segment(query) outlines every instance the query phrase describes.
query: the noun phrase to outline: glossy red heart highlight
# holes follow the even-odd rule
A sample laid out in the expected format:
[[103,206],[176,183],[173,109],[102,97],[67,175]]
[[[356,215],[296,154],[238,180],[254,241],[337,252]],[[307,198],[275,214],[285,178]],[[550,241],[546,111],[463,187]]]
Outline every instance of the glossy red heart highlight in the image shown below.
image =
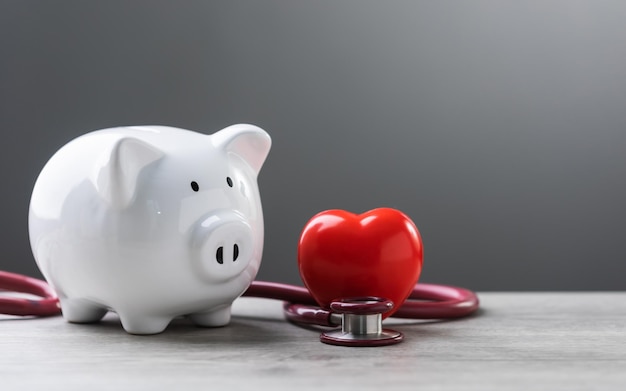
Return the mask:
[[333,300],[344,298],[376,296],[392,300],[395,308],[382,316],[387,318],[406,300],[419,278],[422,269],[423,255],[423,247],[418,229],[408,216],[398,210],[389,208],[378,208],[359,215],[342,210],[330,210],[322,212],[312,217],[306,225],[300,237],[298,252],[298,262],[300,273],[304,283],[321,307],[328,309]]

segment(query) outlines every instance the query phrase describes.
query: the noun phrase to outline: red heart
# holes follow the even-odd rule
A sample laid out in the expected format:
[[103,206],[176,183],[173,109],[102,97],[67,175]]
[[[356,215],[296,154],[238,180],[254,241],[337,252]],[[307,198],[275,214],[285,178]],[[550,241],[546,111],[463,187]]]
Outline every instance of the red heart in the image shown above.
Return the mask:
[[390,316],[409,296],[421,273],[423,258],[423,248],[419,231],[411,220],[402,212],[389,208],[378,208],[359,215],[341,210],[328,210],[315,215],[306,225],[300,237],[298,252],[298,261],[301,277],[314,298],[323,308],[328,309],[333,300],[353,297],[376,296],[392,300],[394,304],[394,310],[384,314],[383,318]]

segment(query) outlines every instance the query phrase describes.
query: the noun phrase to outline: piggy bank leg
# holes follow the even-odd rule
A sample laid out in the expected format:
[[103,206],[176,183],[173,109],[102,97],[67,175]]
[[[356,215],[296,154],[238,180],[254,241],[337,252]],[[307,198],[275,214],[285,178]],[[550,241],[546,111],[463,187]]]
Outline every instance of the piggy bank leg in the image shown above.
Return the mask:
[[117,312],[120,318],[122,326],[127,333],[132,334],[145,335],[162,333],[173,318],[169,317],[162,317],[143,314],[137,311],[118,311]]
[[82,299],[78,299],[60,298],[60,302],[63,316],[68,322],[75,323],[91,323],[100,321],[108,311],[107,309]]
[[226,325],[230,322],[231,314],[231,305],[227,305],[208,311],[190,314],[188,316],[191,320],[196,326],[205,327],[221,327]]

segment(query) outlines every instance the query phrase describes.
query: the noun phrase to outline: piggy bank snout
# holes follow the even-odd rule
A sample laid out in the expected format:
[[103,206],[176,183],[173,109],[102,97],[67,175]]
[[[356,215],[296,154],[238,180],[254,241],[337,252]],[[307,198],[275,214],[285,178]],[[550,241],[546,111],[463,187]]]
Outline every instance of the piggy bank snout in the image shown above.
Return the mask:
[[212,215],[201,220],[195,231],[193,242],[194,259],[201,275],[206,279],[212,282],[226,281],[235,277],[242,273],[249,264],[253,254],[254,240],[251,226],[242,216],[235,212],[225,212]]

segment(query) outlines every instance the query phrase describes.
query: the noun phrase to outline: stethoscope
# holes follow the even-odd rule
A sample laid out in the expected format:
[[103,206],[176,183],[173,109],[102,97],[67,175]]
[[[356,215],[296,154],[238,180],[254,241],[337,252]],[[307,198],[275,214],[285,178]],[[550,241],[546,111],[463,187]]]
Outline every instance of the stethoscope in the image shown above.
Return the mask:
[[[272,282],[254,281],[242,296],[274,299],[284,301],[283,311],[287,320],[298,325],[315,325],[333,328],[320,334],[320,341],[327,344],[345,346],[384,346],[401,342],[405,336],[399,331],[383,328],[382,322],[383,314],[394,309],[394,303],[384,298],[376,297],[363,297],[339,299],[331,302],[329,310],[320,308],[307,289],[303,287]],[[418,283],[414,287],[409,297],[396,311],[393,316],[399,318],[422,319],[451,319],[465,317],[475,312],[480,305],[476,293],[463,288],[442,285]],[[60,315],[61,311],[58,298],[54,291],[45,281],[14,273],[0,271],[0,288],[9,291],[31,294],[42,298],[37,300],[6,296],[0,296],[0,313],[18,316],[35,316],[40,317]]]

